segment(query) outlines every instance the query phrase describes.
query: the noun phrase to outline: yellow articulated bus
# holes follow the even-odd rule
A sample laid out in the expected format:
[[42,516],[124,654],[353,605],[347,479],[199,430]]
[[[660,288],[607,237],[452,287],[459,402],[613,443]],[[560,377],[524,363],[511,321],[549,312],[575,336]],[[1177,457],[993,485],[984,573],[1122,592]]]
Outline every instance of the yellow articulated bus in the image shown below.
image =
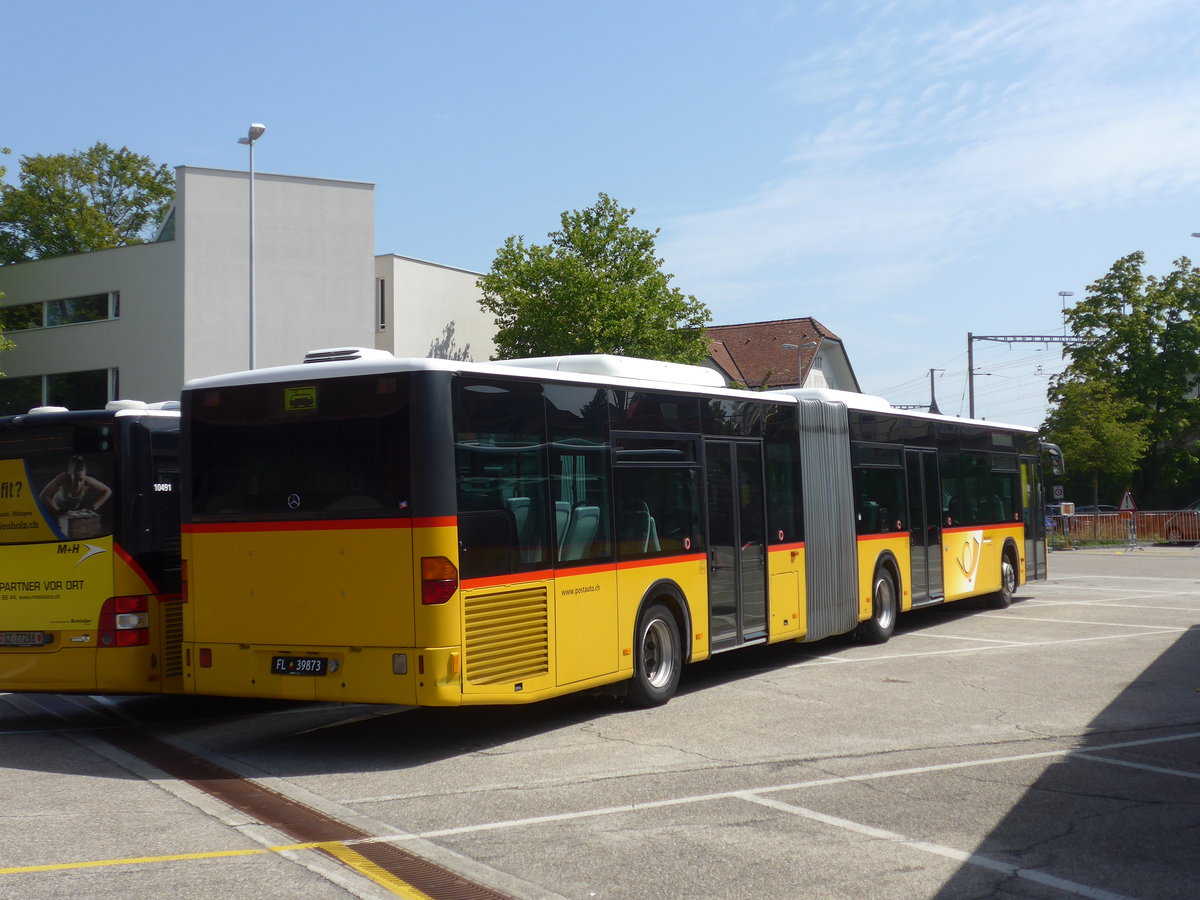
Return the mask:
[[1004,606],[1026,578],[1045,577],[1039,441],[1032,429],[897,411],[876,398],[827,391],[757,392],[728,389],[711,369],[600,355],[481,364],[398,359],[376,350],[311,353],[304,364],[196,380],[183,390],[186,674],[190,690],[205,694],[420,705],[514,704],[616,684],[638,705],[664,704],[676,689],[683,665],[743,646],[782,641],[811,641],[856,630],[864,640],[885,641],[902,610],[981,594]]
[[179,537],[179,403],[153,404],[116,400],[104,410],[74,411],[45,406],[26,414],[0,418],[0,692],[140,693],[183,690]]

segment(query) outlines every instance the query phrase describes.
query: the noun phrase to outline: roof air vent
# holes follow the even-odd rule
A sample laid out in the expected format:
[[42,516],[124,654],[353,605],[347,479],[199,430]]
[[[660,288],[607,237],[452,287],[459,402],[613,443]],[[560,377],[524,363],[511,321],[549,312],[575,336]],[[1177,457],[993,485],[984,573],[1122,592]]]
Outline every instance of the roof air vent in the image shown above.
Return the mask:
[[394,355],[387,351],[373,348],[347,347],[311,351],[306,354],[303,360],[304,364],[343,361],[378,360],[395,360]]

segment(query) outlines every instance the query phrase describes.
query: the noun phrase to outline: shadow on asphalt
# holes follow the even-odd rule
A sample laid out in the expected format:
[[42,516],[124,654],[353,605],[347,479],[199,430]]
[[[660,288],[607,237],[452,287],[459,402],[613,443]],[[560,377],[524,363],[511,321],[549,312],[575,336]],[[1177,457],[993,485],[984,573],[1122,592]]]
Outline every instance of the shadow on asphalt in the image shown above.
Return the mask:
[[[1200,626],[1193,626],[1139,675],[1091,722],[1080,751],[1096,750],[1094,758],[1074,754],[1049,764],[1020,800],[972,852],[1000,863],[1076,883],[1076,889],[1044,896],[1195,897],[1200,860],[1197,850],[1198,757],[1200,724]],[[940,900],[1000,896],[1043,896],[1029,880],[1019,885],[977,865],[965,864],[936,895]]]
[[[617,690],[586,692],[525,705],[445,708],[422,708],[189,696],[139,696],[115,698],[106,708],[85,697],[66,699],[50,694],[59,710],[79,703],[88,710],[70,722],[51,712],[16,711],[0,697],[0,754],[8,767],[44,771],[51,766],[48,757],[3,750],[4,742],[17,741],[22,733],[67,734],[84,731],[103,737],[106,730],[128,727],[131,720],[147,731],[179,736],[224,754],[247,760],[261,759],[281,775],[382,771],[415,766],[484,751],[605,716],[638,712],[613,695]],[[745,679],[808,659],[835,654],[855,644],[853,635],[842,635],[811,643],[785,643],[747,647],[685,667],[678,692],[680,696]],[[908,613],[899,618],[895,634],[911,633],[975,614],[988,606],[978,598]],[[37,694],[25,697],[37,706]]]

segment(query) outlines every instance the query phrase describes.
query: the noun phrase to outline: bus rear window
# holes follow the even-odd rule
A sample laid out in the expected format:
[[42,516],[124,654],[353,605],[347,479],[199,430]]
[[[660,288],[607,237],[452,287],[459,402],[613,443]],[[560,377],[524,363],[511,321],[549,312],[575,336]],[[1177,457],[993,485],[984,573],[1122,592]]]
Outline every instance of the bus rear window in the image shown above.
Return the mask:
[[285,519],[317,519],[404,515],[409,507],[409,382],[403,374],[320,380],[304,384],[251,385],[199,392],[187,398],[190,411],[191,509],[192,520]]

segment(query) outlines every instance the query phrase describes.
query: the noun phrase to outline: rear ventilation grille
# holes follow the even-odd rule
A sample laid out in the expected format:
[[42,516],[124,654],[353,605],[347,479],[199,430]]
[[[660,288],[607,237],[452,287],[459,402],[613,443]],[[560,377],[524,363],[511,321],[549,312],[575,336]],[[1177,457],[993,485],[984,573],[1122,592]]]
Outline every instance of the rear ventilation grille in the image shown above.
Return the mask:
[[505,684],[547,674],[549,669],[548,603],[547,590],[543,587],[470,596],[465,602],[465,675],[467,683],[478,685]]
[[160,608],[163,620],[164,656],[163,673],[165,677],[180,677],[183,673],[183,656],[182,652],[183,634],[183,603],[176,601],[161,603]]

